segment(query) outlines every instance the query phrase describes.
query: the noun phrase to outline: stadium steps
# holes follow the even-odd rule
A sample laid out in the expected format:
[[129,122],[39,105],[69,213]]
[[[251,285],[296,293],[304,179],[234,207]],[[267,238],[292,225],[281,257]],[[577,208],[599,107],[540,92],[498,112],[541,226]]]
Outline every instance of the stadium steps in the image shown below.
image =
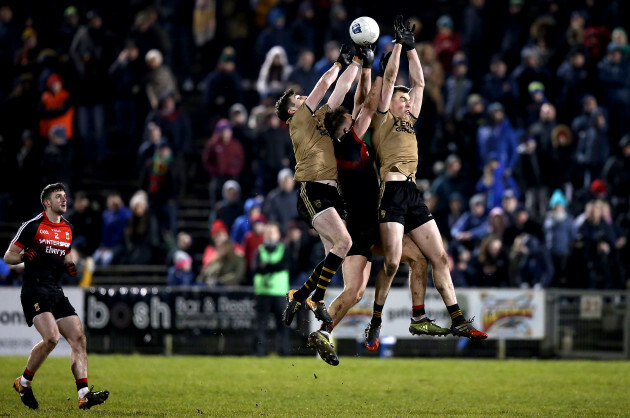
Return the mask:
[[108,266],[96,266],[92,281],[92,285],[165,285],[167,276],[168,267],[164,265],[112,265]]

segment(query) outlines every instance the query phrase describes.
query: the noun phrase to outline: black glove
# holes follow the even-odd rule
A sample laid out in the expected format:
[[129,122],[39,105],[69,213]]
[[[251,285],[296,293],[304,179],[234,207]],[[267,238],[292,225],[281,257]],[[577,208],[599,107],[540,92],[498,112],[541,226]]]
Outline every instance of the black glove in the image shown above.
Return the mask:
[[415,48],[415,39],[413,33],[415,29],[415,23],[412,28],[409,20],[405,23],[402,15],[396,16],[394,27],[395,43],[400,43],[406,51],[408,51]]
[[356,55],[358,58],[362,59],[362,68],[371,68],[373,64],[374,60],[374,52],[376,48],[376,44],[366,46],[362,46],[354,44]]
[[392,52],[391,51],[386,54],[382,54],[381,57],[379,64],[379,71],[377,76],[380,77],[384,77],[384,75],[387,65],[388,62]]
[[341,46],[339,55],[336,61],[340,63],[342,67],[350,65],[354,56],[353,52],[350,47],[349,47],[343,43]]
[[26,248],[21,256],[21,261],[25,263],[31,263],[36,258],[38,254],[36,250],[32,248]]
[[67,272],[70,276],[74,277],[77,275],[77,271],[76,267],[74,263],[66,263],[65,266]]

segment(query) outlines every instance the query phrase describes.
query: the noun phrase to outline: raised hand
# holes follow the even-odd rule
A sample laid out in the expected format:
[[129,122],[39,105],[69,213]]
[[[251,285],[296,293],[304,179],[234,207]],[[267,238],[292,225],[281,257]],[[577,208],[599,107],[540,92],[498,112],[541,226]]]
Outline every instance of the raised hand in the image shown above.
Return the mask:
[[362,68],[371,68],[373,64],[374,60],[374,52],[376,48],[376,44],[372,44],[367,46],[362,46],[354,44],[356,52],[356,56],[362,60]]
[[342,66],[349,66],[352,61],[354,55],[352,49],[348,46],[344,44],[341,45],[339,56],[335,62],[339,62]]

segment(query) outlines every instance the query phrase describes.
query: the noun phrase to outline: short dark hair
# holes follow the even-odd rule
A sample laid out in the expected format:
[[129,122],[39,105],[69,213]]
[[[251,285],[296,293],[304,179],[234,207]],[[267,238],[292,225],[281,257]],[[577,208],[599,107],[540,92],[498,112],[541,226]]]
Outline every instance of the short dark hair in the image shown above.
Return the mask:
[[288,112],[289,107],[291,107],[293,103],[291,98],[296,92],[292,89],[288,89],[276,103],[275,106],[276,113],[279,119],[286,123],[291,116]]
[[64,184],[62,183],[54,183],[46,186],[42,191],[40,196],[40,200],[43,206],[44,201],[50,199],[51,194],[56,191],[61,191],[59,190],[66,192],[66,188]]
[[345,115],[349,112],[344,106],[339,106],[334,109],[327,112],[324,117],[324,126],[327,131],[332,138],[338,139],[342,135],[337,135],[337,132],[345,119]]
[[398,92],[409,93],[411,89],[403,85],[398,85],[394,87],[392,98],[394,94]]

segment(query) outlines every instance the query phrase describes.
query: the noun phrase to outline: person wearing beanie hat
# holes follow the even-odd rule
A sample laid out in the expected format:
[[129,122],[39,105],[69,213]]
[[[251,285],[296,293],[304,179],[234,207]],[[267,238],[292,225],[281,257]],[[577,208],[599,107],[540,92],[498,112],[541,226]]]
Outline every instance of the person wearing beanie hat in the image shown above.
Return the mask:
[[253,197],[246,200],[244,204],[244,213],[236,218],[231,229],[230,234],[231,239],[236,243],[239,243],[243,244],[243,240],[247,232],[251,230],[253,219],[261,216],[262,198]]
[[242,244],[243,244],[244,254],[246,262],[247,271],[251,273],[252,264],[254,260],[255,253],[258,248],[263,242],[263,234],[267,220],[264,215],[260,214],[250,217],[251,229],[245,233]]
[[209,188],[211,205],[216,202],[219,189],[227,180],[235,180],[239,178],[243,169],[245,162],[244,150],[238,138],[234,138],[231,123],[226,119],[220,119],[215,126],[213,135],[207,140],[202,153],[202,162],[210,178]]
[[168,270],[167,275],[167,286],[190,286],[195,284],[195,276],[192,270],[192,258],[189,254],[182,250],[177,250],[174,255],[173,264]]
[[[218,246],[230,239],[227,228],[224,222],[219,219],[215,219],[212,223],[210,230],[210,242],[204,250],[202,261],[202,268],[204,268],[218,256],[217,250]],[[234,247],[235,252],[242,255],[244,254],[243,247],[235,242]]]
[[452,18],[448,15],[442,15],[436,20],[437,33],[433,42],[433,43],[437,57],[443,68],[445,73],[450,73],[452,69],[452,65],[453,57],[458,50],[459,52],[461,43],[460,36],[455,32]]

